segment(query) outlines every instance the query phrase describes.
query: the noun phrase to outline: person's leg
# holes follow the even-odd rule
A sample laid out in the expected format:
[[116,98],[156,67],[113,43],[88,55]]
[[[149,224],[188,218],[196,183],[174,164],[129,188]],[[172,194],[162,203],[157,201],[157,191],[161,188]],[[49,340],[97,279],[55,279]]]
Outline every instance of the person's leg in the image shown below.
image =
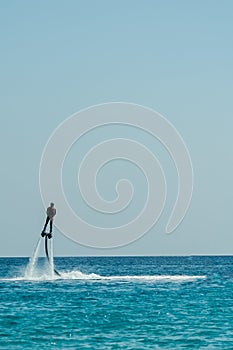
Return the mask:
[[49,217],[47,217],[46,220],[44,227],[42,232],[45,232],[49,221]]
[[50,233],[52,233],[53,220],[51,218],[50,221]]

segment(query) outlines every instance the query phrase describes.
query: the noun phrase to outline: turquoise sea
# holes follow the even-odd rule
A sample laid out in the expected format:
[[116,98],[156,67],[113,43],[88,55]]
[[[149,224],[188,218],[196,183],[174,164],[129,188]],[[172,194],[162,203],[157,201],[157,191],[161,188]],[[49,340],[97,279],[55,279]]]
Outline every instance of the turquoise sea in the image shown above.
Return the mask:
[[55,268],[60,272],[61,277],[52,274],[44,258],[40,257],[32,276],[24,275],[28,263],[29,258],[0,258],[0,349],[16,350],[21,349],[161,349],[233,349],[233,256],[192,256],[190,257],[58,257],[54,259]]

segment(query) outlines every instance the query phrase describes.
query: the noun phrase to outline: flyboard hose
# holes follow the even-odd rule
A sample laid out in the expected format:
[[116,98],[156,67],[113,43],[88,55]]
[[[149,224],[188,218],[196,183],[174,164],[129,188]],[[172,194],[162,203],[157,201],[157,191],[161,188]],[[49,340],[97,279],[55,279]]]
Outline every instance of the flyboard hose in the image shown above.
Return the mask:
[[[48,236],[46,233],[45,238],[45,250],[46,256],[48,260],[49,263],[51,263],[48,251]],[[59,272],[54,268],[54,272],[56,275],[61,276]]]

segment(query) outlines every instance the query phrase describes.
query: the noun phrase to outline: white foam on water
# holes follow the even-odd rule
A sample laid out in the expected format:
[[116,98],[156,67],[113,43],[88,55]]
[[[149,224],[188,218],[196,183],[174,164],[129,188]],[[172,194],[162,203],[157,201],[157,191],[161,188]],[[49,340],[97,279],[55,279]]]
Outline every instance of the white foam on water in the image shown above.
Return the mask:
[[136,281],[134,282],[141,281],[193,281],[199,279],[205,279],[206,277],[207,276],[187,275],[127,275],[123,276],[119,275],[115,276],[102,276],[97,274],[91,273],[93,274],[85,274],[77,270],[75,271],[65,272],[61,273],[60,271],[61,277],[62,279],[81,280],[95,280],[116,281]]
[[174,282],[195,281],[199,279],[205,279],[207,276],[199,275],[201,276],[195,275],[130,275],[102,276],[94,273],[88,274],[82,273],[81,271],[77,270],[62,272],[59,271],[60,277],[54,273],[53,242],[52,238],[49,241],[49,253],[50,257],[49,262],[46,267],[42,269],[37,266],[37,262],[38,258],[40,245],[42,238],[40,237],[36,245],[35,249],[31,258],[26,268],[24,276],[22,276],[11,278],[6,278],[0,279],[0,281],[43,281],[66,280],[75,280],[98,281],[116,281],[123,282],[121,281],[136,282],[154,282],[159,281],[170,282]]
[[48,275],[44,274],[45,275],[35,276],[30,276],[32,277],[25,276],[9,278],[1,278],[0,281],[4,282],[5,281],[9,281],[13,282],[20,281],[30,281],[34,282],[47,281],[52,281],[58,279],[57,277],[51,277],[51,276],[49,273]]
[[60,274],[62,279],[73,280],[96,280],[103,279],[104,277],[100,275],[94,273],[88,274],[82,273],[82,272],[78,270],[73,270],[75,271],[63,272],[59,272]]
[[83,273],[79,270],[75,270],[67,272],[63,272],[59,271],[60,276],[55,275],[54,272],[51,276],[51,271],[47,271],[47,274],[43,271],[35,269],[33,276],[25,274],[25,276],[5,279],[0,279],[0,281],[43,281],[66,280],[70,280],[103,281],[116,281],[123,282],[121,281],[136,282],[158,282],[162,281],[167,282],[179,282],[194,281],[207,278],[205,275],[127,275],[123,276],[119,275],[113,276],[102,276],[94,273],[88,274]]

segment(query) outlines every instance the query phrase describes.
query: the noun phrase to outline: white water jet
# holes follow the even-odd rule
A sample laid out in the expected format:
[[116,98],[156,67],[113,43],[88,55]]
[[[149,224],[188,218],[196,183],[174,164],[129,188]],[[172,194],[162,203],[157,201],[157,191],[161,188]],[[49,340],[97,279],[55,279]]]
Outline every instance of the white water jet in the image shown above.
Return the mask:
[[34,272],[36,265],[39,253],[39,250],[41,242],[41,237],[39,238],[34,251],[33,254],[30,259],[28,265],[26,269],[25,276],[25,277],[29,278],[33,277]]

